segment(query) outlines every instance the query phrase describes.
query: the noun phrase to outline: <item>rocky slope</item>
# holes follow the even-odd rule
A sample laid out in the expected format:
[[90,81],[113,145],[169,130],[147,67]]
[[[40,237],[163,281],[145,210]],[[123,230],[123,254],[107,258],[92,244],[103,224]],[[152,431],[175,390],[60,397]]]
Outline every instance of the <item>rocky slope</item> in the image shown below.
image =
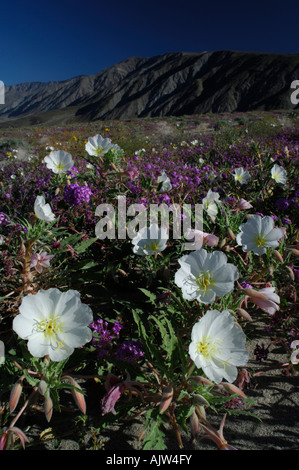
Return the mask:
[[0,106],[0,122],[6,123],[18,120],[19,124],[55,123],[77,121],[91,121],[99,119],[128,119],[137,117],[174,116],[193,114],[258,110],[294,109],[299,107],[291,103],[291,83],[299,78],[299,54],[274,54],[227,51],[196,53],[169,53],[149,58],[132,57],[94,75],[76,77],[65,81],[43,83],[35,82],[5,87],[5,104]]

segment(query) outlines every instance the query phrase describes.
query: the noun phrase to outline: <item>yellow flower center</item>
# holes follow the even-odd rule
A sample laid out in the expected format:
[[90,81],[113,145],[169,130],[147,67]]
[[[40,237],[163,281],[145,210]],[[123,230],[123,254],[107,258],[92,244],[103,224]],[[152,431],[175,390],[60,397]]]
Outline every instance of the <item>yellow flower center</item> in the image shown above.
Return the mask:
[[198,285],[199,289],[204,291],[205,292],[211,287],[215,284],[215,281],[213,280],[209,271],[202,273],[197,276],[195,282]]
[[[62,341],[58,339],[58,335],[63,332],[63,324],[59,318],[59,316],[51,316],[47,319],[45,319],[38,322],[37,323],[35,330],[39,332],[43,332],[45,337],[50,339],[52,345],[54,349],[59,349],[57,348],[63,347],[63,339]],[[55,346],[54,348],[53,344],[54,342]]]
[[211,356],[215,356],[219,351],[220,340],[215,339],[213,340],[206,336],[203,336],[201,340],[202,341],[197,341],[196,350],[196,352],[200,354],[205,358],[207,359],[211,357]]
[[152,251],[157,251],[159,247],[159,242],[155,241],[150,241],[148,245],[148,248]]
[[56,169],[59,171],[64,171],[65,168],[63,163],[59,162],[61,163],[59,163],[56,165]]
[[255,238],[255,242],[257,246],[257,247],[261,247],[265,246],[266,240],[266,238],[261,234],[260,234]]
[[99,156],[103,154],[103,150],[104,150],[102,146],[100,144],[95,150],[96,155]]

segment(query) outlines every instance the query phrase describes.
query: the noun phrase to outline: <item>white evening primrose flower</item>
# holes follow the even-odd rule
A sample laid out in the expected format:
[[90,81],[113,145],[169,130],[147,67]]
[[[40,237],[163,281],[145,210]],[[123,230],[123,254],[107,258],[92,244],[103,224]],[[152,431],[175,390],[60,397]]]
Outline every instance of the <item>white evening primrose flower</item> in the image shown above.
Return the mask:
[[233,175],[235,179],[235,181],[241,184],[247,184],[248,181],[251,177],[248,171],[246,171],[242,168],[236,168]]
[[245,348],[246,338],[244,333],[241,328],[235,325],[233,317],[227,309],[221,312],[215,310],[210,310],[192,327],[191,342],[189,346],[189,355],[194,362],[197,368],[202,369],[208,378],[218,384],[225,378],[230,384],[235,381],[238,373],[237,366],[243,366],[247,363],[249,356]]
[[92,335],[89,326],[93,320],[93,316],[92,311],[89,306],[81,303],[79,292],[74,290],[70,290],[63,292],[55,288],[49,288],[51,289],[38,291],[36,295],[30,294],[24,297],[19,309],[20,314],[15,317],[13,321],[13,329],[21,339],[28,340],[27,347],[32,356],[37,357],[43,357],[48,355],[52,361],[62,361],[71,355],[76,347],[81,347],[91,340]]
[[55,217],[49,204],[45,202],[45,200],[44,196],[37,196],[34,205],[34,210],[36,217],[47,222],[52,222],[55,218]]
[[217,192],[213,192],[210,188],[205,198],[204,197],[202,201],[203,205],[203,208],[212,219],[214,219],[217,214],[218,210],[217,203],[219,200],[220,196]]
[[271,176],[277,183],[286,184],[287,180],[287,173],[285,169],[280,166],[276,164],[272,167],[271,172]]
[[110,138],[104,138],[100,135],[98,134],[96,135],[88,138],[88,141],[85,146],[85,149],[89,155],[94,156],[102,156],[107,153],[110,149],[114,148],[114,146],[112,143]]
[[152,255],[156,253],[161,252],[167,247],[168,236],[168,232],[166,227],[160,227],[156,224],[151,224],[150,227],[143,227],[132,240],[132,244],[134,245],[133,250],[135,254],[147,256],[148,255]]
[[208,304],[214,302],[217,297],[222,297],[232,291],[234,287],[234,282],[238,279],[239,275],[237,268],[233,265],[227,262],[227,258],[225,254],[219,251],[208,253],[205,249],[201,249],[181,257],[178,261],[181,267],[175,274],[175,282],[182,290],[183,298],[190,300],[196,300],[201,303]]
[[160,192],[164,192],[163,193],[171,190],[172,188],[171,182],[169,178],[164,171],[163,171],[157,180],[158,184],[161,185],[160,190]]
[[236,239],[238,245],[241,245],[244,252],[253,251],[257,256],[266,253],[267,248],[273,248],[279,246],[279,241],[283,236],[284,234],[282,229],[274,227],[274,220],[269,216],[262,217],[259,215],[254,215],[249,218],[246,223],[242,224],[239,228],[240,232],[237,234]]
[[68,153],[62,150],[58,150],[60,151],[51,151],[48,156],[45,157],[43,161],[45,162],[48,169],[50,169],[56,174],[66,173],[68,171],[74,166],[74,162],[72,156]]

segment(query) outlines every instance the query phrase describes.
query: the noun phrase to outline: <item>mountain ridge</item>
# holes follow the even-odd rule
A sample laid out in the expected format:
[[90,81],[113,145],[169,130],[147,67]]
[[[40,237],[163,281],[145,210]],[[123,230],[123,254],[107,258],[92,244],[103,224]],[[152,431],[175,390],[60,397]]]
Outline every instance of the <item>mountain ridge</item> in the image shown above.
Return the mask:
[[223,112],[242,112],[260,110],[299,109],[298,105],[291,104],[291,82],[299,78],[299,54],[291,54],[230,51],[205,51],[203,52],[172,52],[145,58],[133,56],[92,75],[81,75],[62,81],[40,82],[26,82],[22,84],[5,86],[5,104],[0,105],[0,123],[9,125],[27,122],[31,124],[66,121],[71,122],[144,117],[174,116]]

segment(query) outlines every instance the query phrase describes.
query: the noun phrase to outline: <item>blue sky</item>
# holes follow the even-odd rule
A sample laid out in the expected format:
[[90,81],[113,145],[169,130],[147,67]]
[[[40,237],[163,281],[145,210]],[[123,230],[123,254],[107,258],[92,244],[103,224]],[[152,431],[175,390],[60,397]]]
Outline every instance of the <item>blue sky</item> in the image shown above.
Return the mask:
[[230,49],[228,50],[292,53],[299,53],[299,1],[255,0],[250,1],[200,0],[149,0],[145,3],[140,0],[59,0],[41,1],[9,0],[1,3],[1,13],[0,32],[1,43],[0,80],[9,85],[32,81],[50,81],[65,80],[79,75],[96,73],[132,56],[149,57],[169,52],[197,52]]

